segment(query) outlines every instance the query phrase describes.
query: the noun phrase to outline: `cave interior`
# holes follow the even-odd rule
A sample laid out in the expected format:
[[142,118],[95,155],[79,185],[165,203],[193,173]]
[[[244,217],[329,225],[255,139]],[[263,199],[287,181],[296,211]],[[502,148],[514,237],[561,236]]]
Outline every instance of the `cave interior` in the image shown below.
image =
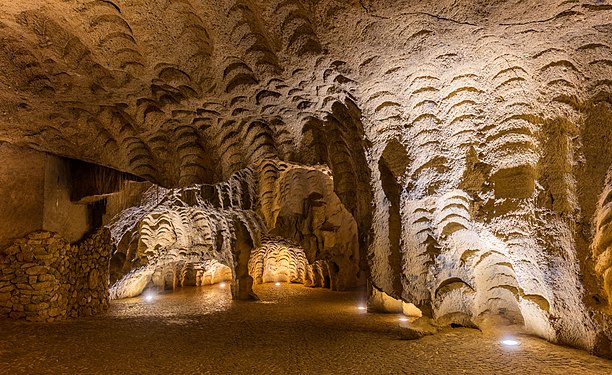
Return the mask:
[[400,314],[415,322],[413,335],[445,327],[472,327],[483,331],[512,327],[554,343],[573,347],[612,359],[612,2],[608,0],[447,0],[429,1],[393,0],[133,0],[1,0],[0,5],[0,259],[0,319],[50,323],[104,314],[114,302],[191,287],[225,286],[232,299],[258,301],[258,285],[291,283],[336,292],[362,290],[367,312]]

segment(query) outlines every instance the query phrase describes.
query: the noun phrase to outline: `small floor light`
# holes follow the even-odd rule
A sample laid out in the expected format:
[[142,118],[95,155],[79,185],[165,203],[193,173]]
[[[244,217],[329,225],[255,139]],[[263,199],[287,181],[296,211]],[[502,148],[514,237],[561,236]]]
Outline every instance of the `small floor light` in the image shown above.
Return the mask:
[[500,342],[505,346],[518,346],[520,344],[517,340],[511,339],[505,339]]
[[358,306],[358,308],[357,306],[358,310],[362,310],[362,311],[366,310],[366,307],[364,306]]
[[275,284],[276,286],[280,286],[282,284],[280,282],[276,282]]
[[149,302],[153,300],[153,295],[149,294],[148,294],[145,296],[145,300]]
[[399,320],[401,322],[407,322],[410,320],[406,317],[400,317]]
[[226,287],[226,283],[224,282],[222,282],[218,285],[222,288],[225,288]]

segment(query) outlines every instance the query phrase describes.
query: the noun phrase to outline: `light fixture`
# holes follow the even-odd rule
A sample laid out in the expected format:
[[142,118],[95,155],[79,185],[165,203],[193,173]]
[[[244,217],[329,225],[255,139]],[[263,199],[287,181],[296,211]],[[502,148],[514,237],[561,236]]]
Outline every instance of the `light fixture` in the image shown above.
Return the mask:
[[410,320],[406,317],[400,317],[399,320],[401,322],[406,322]]
[[363,310],[361,311],[368,309],[364,306],[358,306],[357,309],[359,310]]
[[500,342],[505,346],[518,346],[520,344],[517,340],[511,339],[505,339]]
[[153,298],[153,294],[146,294],[145,297],[144,297],[147,302],[151,302],[152,301],[154,297]]
[[280,286],[282,284],[279,282],[275,282],[276,287],[277,286]]
[[226,287],[226,283],[224,282],[222,282],[218,285],[222,288],[225,288]]

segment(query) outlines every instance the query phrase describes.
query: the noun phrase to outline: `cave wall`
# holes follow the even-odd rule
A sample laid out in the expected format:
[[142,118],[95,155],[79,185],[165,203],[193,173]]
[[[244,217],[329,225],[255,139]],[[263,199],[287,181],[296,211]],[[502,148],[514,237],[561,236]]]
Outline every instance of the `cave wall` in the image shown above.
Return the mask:
[[262,217],[270,233],[280,236],[298,243],[303,250],[309,263],[313,264],[317,261],[324,261],[331,273],[331,289],[342,290],[364,284],[368,270],[361,267],[362,262],[360,249],[358,223],[334,189],[334,180],[331,170],[323,166],[309,166],[266,160],[258,165],[258,184],[259,198],[256,210]]
[[79,240],[90,228],[90,212],[87,205],[73,203],[70,198],[70,179],[79,177],[72,176],[66,160],[49,154],[18,147],[5,143],[0,143],[0,194],[4,197],[0,201],[0,209],[7,217],[0,224],[0,247],[4,246],[14,239],[22,237],[35,230],[45,230],[59,233],[68,240],[72,242]]
[[109,305],[109,264],[111,248],[109,231],[104,229],[73,245],[59,234],[46,231],[37,231],[15,241],[9,246],[0,251],[0,317],[9,317],[13,319],[24,319],[29,321],[48,322],[70,318],[95,315],[106,310]]
[[[213,272],[209,264],[220,264],[231,269],[232,292],[244,299],[252,298],[252,279],[248,274],[248,262],[251,250],[259,245],[261,236],[267,233],[264,223],[254,209],[257,198],[256,181],[253,170],[248,168],[234,174],[225,182],[213,185],[197,184],[182,188],[168,189],[156,185],[148,186],[144,192],[137,186],[133,199],[134,204],[120,204],[127,192],[119,192],[116,197],[108,197],[113,209],[119,209],[118,214],[108,222],[115,247],[111,261],[112,286],[111,298],[121,298],[137,296],[149,287],[161,290],[174,288],[186,285],[184,275],[186,271],[194,270],[194,284],[202,283],[202,275],[198,276],[199,272]],[[128,195],[132,188],[127,187]]]
[[262,239],[261,245],[252,251],[249,261],[249,273],[253,278],[255,284],[271,283],[273,282],[298,283],[310,287],[327,287],[334,289],[332,283],[337,282],[337,270],[334,269],[327,260],[316,260],[312,263],[309,263],[304,249],[296,243],[281,237],[273,236]]
[[44,179],[45,183],[43,196],[44,200],[42,225],[42,229],[46,231],[55,232],[59,233],[70,242],[74,242],[82,238],[93,226],[90,207],[85,204],[77,204],[71,200],[71,180],[77,180],[84,177],[71,172],[69,162],[60,158],[49,155],[47,156]]
[[29,233],[42,227],[44,190],[45,155],[36,151],[19,149],[3,142],[0,146],[0,155],[2,162],[0,169],[0,183],[3,199],[0,200],[0,210],[5,215],[5,219],[0,224],[0,246],[4,245],[12,239],[22,237]]
[[[198,184],[182,188],[168,189],[153,185],[142,193],[143,186],[126,186],[126,190],[109,197],[107,201],[112,207],[123,207],[108,223],[116,247],[111,260],[111,298],[121,298],[137,296],[147,288],[170,289],[186,285],[184,274],[189,273],[195,284],[201,284],[202,275],[216,270],[209,264],[219,264],[232,270],[232,280],[242,276],[246,283],[261,283],[276,279],[286,282],[299,282],[309,286],[323,286],[339,291],[365,283],[364,271],[360,269],[360,257],[357,224],[335,193],[329,169],[323,166],[313,167],[281,162],[277,160],[265,160],[256,165],[233,174],[228,181],[214,185]],[[124,200],[126,196],[139,195],[139,199]],[[276,236],[268,237],[264,243],[259,241],[269,233]],[[276,270],[271,273],[264,263]],[[121,206],[120,201],[131,202]]]

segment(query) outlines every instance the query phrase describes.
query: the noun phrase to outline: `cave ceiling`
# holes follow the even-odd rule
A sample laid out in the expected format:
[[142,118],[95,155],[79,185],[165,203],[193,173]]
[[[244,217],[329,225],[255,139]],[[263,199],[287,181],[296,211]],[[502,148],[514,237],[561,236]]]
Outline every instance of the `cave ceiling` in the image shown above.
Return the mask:
[[[433,153],[448,161],[465,153],[465,148],[472,145],[492,158],[503,158],[510,152],[521,152],[527,160],[537,141],[536,124],[550,118],[579,116],[586,106],[610,101],[612,69],[612,6],[604,1],[351,1],[329,0],[105,1],[33,0],[0,2],[0,140],[114,168],[169,187],[220,181],[257,160],[272,158],[313,163],[327,161],[317,150],[336,147],[320,137],[335,123],[346,123],[347,112],[363,124],[363,137],[377,154],[390,139],[425,150],[429,162]],[[436,130],[454,141],[418,145],[419,134]],[[413,173],[426,161],[413,160]],[[319,127],[323,132],[305,135],[312,127]],[[352,147],[350,138],[339,140]]]

